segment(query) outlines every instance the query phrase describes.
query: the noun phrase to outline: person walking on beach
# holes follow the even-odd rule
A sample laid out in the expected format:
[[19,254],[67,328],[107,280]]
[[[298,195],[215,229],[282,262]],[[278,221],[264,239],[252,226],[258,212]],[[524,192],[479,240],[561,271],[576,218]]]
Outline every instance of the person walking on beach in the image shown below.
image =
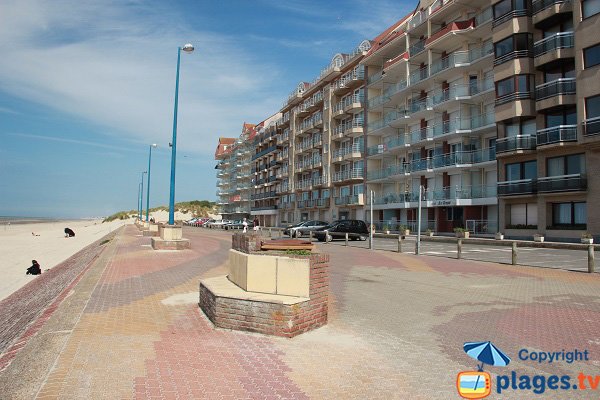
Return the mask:
[[243,229],[243,233],[247,233],[248,223],[246,218],[243,218],[243,223],[242,221]]
[[29,274],[33,275],[37,275],[41,274],[41,268],[39,264],[36,260],[32,260],[32,266],[30,266],[27,270],[26,275],[30,275]]
[[260,230],[259,229],[259,220],[256,216],[255,219],[253,221],[254,226],[253,230],[256,231]]

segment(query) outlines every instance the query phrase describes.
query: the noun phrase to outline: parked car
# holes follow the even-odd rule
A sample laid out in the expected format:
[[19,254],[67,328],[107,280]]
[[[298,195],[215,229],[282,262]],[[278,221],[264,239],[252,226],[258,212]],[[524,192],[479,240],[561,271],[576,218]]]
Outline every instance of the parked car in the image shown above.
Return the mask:
[[[227,230],[234,229],[243,229],[243,220],[237,220],[239,221],[234,221],[228,224],[224,225],[223,229]],[[253,229],[254,225],[253,221],[249,220],[247,220],[247,224],[248,229]]]
[[211,219],[209,218],[202,218],[195,221],[195,223],[193,225],[198,227],[203,225],[205,223]]
[[204,224],[208,226],[207,227],[212,229],[217,228],[221,228],[221,229],[227,224],[231,223],[233,221],[227,220],[217,220],[209,224]]
[[206,221],[201,223],[200,222],[198,226],[206,227],[210,227],[211,224],[217,221],[213,219],[209,219]]
[[308,236],[310,231],[314,231],[320,228],[327,226],[328,224],[327,222],[315,220],[311,220],[309,221],[305,221],[291,226],[287,228],[283,231],[284,234],[293,237],[299,238],[303,236]]
[[[363,221],[359,220],[338,220],[313,232],[313,236],[317,238],[320,241],[330,241],[336,239],[344,239],[346,235],[340,235],[343,233],[348,233],[348,237],[353,240],[366,240],[369,235],[367,224]],[[341,234],[339,235],[330,235],[326,236],[325,230],[329,232]]]
[[199,220],[201,219],[199,218],[193,218],[184,222],[184,225],[192,226],[193,225]]

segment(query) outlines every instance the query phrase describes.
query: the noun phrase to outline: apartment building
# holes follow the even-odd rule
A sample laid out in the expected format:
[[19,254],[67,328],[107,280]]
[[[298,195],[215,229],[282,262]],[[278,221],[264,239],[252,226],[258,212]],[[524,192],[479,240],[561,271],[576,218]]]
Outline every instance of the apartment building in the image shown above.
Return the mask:
[[370,41],[365,39],[351,54],[337,54],[313,82],[300,82],[277,114],[257,126],[252,162],[254,175],[253,215],[262,216],[264,224],[276,225],[311,219],[332,220],[347,218],[366,219],[370,203],[367,193],[374,192],[375,225],[416,227],[420,192],[423,210],[421,228],[443,233],[462,227],[476,234],[505,233],[506,237],[527,238],[539,233],[551,239],[575,239],[585,232],[600,233],[600,211],[587,205],[600,195],[600,155],[600,0],[504,0],[491,2],[479,0],[429,0],[418,2],[417,9]]
[[371,47],[370,41],[364,40],[351,54],[336,54],[330,63],[312,83],[301,82],[289,96],[281,110],[281,118],[276,124],[281,130],[282,165],[279,171],[281,177],[279,211],[279,219],[283,224],[312,219],[329,221],[339,219],[364,219],[365,191],[364,103],[365,97],[365,82],[364,67],[359,62]]
[[278,213],[279,194],[281,185],[280,181],[283,156],[288,154],[280,148],[281,138],[281,131],[278,127],[277,123],[281,115],[277,113],[264,121],[256,125],[255,133],[250,140],[253,145],[253,149],[250,161],[251,182],[253,189],[251,196],[252,205],[251,210],[252,219],[257,218],[261,226],[275,226],[279,225]]
[[442,232],[450,232],[459,227],[478,233],[496,233],[498,225],[495,109],[492,26],[492,8],[488,1],[422,1],[416,11],[391,27],[374,40],[374,45],[362,61],[367,73],[367,188],[374,193],[375,224],[394,226],[402,225],[416,230],[419,194],[422,189],[422,228]]
[[215,153],[215,158],[218,162],[215,168],[217,171],[217,203],[219,207],[219,212],[223,219],[239,220],[245,217],[249,217],[251,205],[251,193],[253,189],[251,172],[250,167],[251,157],[254,151],[254,146],[253,137],[255,133],[255,125],[244,123],[241,135],[237,138],[219,138],[218,144]]
[[529,237],[537,232],[551,239],[578,238],[583,232],[600,233],[600,211],[593,206],[594,200],[600,198],[600,177],[597,173],[600,167],[600,67],[600,0],[535,0],[531,2],[516,0],[503,0],[493,5],[494,77],[496,91],[495,112],[498,134],[497,140],[499,217],[500,227],[506,234],[515,237]]

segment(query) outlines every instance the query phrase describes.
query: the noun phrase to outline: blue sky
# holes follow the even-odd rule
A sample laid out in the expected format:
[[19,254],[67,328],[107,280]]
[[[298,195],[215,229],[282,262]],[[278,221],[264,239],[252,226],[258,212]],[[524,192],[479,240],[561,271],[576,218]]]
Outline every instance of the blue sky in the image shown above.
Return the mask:
[[0,215],[63,217],[105,216],[121,210],[137,209],[137,194],[142,171],[147,169],[149,143],[159,144],[152,154],[151,187],[151,206],[167,205],[169,200],[170,154],[177,47],[189,42],[197,49],[193,54],[182,54],[180,77],[176,188],[176,201],[216,199],[214,150],[219,136],[238,137],[243,121],[257,123],[278,111],[283,102],[300,81],[312,81],[337,52],[350,52],[364,39],[371,39],[413,9],[417,2],[382,0],[315,1],[285,0],[212,1],[78,0],[1,0],[0,5],[0,209]]

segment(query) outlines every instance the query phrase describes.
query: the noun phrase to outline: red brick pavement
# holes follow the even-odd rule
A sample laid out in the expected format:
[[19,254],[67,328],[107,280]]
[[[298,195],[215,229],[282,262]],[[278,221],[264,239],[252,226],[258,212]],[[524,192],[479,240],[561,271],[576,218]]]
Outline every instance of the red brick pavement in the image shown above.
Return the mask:
[[[291,340],[215,329],[197,307],[199,278],[226,274],[227,251],[232,237],[226,232],[187,228],[183,235],[192,240],[192,249],[179,252],[155,252],[148,247],[149,238],[144,238],[131,226],[119,235],[117,253],[105,269],[81,317],[39,391],[38,398],[202,398],[206,399],[321,398],[442,399],[457,398],[454,380],[458,371],[474,368],[476,362],[461,351],[464,341],[491,340],[514,358],[511,367],[520,373],[574,373],[578,371],[600,374],[600,278],[577,273],[375,251],[337,246],[319,245],[318,250],[331,253],[329,325]],[[522,347],[546,351],[577,348],[589,350],[593,359],[586,363],[539,365],[518,361],[515,353]],[[590,398],[588,392],[546,393],[540,398]],[[497,398],[532,398],[532,392],[510,391]]]

